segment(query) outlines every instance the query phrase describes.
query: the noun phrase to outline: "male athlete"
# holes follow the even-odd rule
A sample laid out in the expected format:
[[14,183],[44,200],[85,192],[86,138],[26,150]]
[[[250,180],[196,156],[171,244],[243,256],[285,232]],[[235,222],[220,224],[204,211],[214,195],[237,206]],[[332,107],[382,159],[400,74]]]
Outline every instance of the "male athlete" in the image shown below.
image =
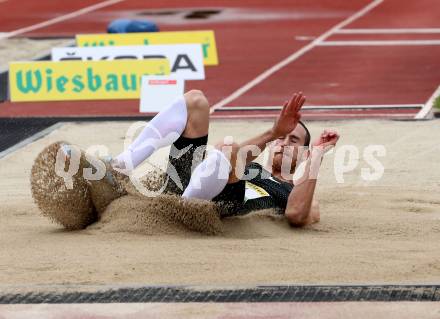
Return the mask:
[[[156,149],[172,144],[167,171],[168,177],[165,192],[178,194],[185,198],[196,198],[215,201],[219,205],[221,217],[231,216],[259,209],[274,208],[285,215],[291,225],[299,227],[318,222],[320,217],[318,205],[313,199],[317,178],[317,171],[321,163],[322,157],[326,150],[336,145],[339,138],[338,132],[326,130],[312,143],[310,150],[302,151],[310,146],[310,132],[300,120],[301,116],[299,112],[305,101],[305,97],[300,93],[295,93],[290,100],[286,101],[272,128],[240,144],[229,141],[218,144],[204,159],[209,127],[209,102],[201,91],[191,90],[153,118],[127,149],[111,161],[113,168],[127,174],[150,156]],[[264,149],[269,144],[269,161],[264,167],[253,161]]]

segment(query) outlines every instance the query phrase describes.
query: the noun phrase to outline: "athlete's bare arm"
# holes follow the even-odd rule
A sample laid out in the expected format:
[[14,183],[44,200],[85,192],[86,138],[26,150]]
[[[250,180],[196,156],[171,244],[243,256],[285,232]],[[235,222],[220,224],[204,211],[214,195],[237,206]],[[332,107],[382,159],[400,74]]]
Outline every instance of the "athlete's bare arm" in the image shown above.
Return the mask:
[[[281,111],[272,128],[240,144],[235,143],[231,145],[229,145],[222,143],[216,145],[216,148],[221,150],[231,146],[231,154],[227,154],[231,158],[230,163],[231,161],[232,170],[227,183],[233,183],[239,181],[242,176],[237,176],[236,172],[238,171],[242,172],[245,166],[255,159],[259,154],[248,152],[248,146],[257,147],[260,153],[265,149],[267,143],[287,134],[294,130],[298,123],[301,116],[299,112],[305,101],[305,96],[300,92],[294,94],[290,100],[285,102]],[[240,165],[241,170],[236,170],[237,165]]]
[[304,164],[305,166],[304,174],[301,179],[298,180],[289,196],[285,214],[287,218],[292,226],[300,227],[317,222],[320,220],[319,207],[316,201],[313,201],[314,192],[316,187],[318,171],[321,164],[322,158],[325,152],[336,145],[340,135],[335,131],[331,130],[324,130],[316,141],[313,141],[310,155]]

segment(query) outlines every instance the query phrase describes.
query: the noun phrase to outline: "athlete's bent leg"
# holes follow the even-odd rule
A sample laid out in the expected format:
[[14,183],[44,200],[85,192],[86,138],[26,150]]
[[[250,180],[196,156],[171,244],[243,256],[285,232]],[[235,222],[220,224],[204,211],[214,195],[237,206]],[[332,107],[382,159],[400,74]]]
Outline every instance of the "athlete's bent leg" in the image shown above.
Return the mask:
[[192,175],[188,186],[185,190],[182,196],[188,198],[196,198],[210,200],[220,194],[227,184],[231,182],[231,170],[235,165],[238,148],[238,144],[233,143],[229,145],[222,144],[218,144],[214,150],[210,152],[208,156],[195,170]]
[[208,135],[209,127],[209,116],[210,108],[209,103],[202,91],[198,90],[191,90],[184,94],[185,101],[186,101],[188,117],[187,115],[187,122],[183,132],[182,136],[189,138],[197,138]]
[[208,200],[212,200],[218,204],[219,212],[222,217],[231,216],[239,210],[244,200],[245,185],[243,180],[236,181],[231,178],[231,172],[237,161],[238,144],[234,143],[230,144],[218,144],[215,150],[211,151],[206,159],[197,167],[192,175],[188,186],[182,196],[186,198],[196,198]]
[[116,157],[112,164],[117,169],[132,170],[150,156],[158,149],[170,145],[182,135],[186,137],[199,137],[207,134],[209,126],[209,104],[201,91],[194,90],[188,92],[181,97],[177,99],[169,106],[160,112],[151,120],[134,141],[126,150]]
[[174,194],[181,195],[188,185],[193,171],[203,160],[205,156],[205,152],[208,139],[209,119],[209,105],[208,101],[202,92],[197,90],[192,90],[185,94],[185,98],[188,110],[188,120],[184,131],[181,137],[173,143],[170,150],[167,171],[167,177],[165,192]]
[[191,176],[190,181],[182,196],[185,198],[195,198],[209,200],[213,199],[216,196],[223,190],[227,183],[229,178],[229,174],[231,167],[229,160],[221,151],[215,149],[210,152],[205,160],[198,165]]

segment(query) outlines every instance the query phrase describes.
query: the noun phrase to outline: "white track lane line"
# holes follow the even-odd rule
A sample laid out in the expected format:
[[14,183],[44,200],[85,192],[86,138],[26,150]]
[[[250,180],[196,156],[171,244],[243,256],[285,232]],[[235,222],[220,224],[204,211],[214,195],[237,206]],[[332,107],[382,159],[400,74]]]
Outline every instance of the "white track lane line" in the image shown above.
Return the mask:
[[[380,105],[315,105],[303,106],[302,110],[327,109],[370,109],[391,108],[395,109],[412,108],[422,108],[425,104],[382,104]],[[223,108],[222,107],[222,111],[245,111],[266,110],[281,110],[281,106],[228,106]]]
[[440,45],[440,40],[376,40],[372,41],[366,40],[356,40],[352,41],[327,41],[321,42],[316,46],[429,46]]
[[77,17],[81,15],[95,11],[99,9],[113,5],[121,2],[126,0],[108,0],[78,10],[49,20],[26,27],[22,28],[9,32],[0,35],[0,40],[12,37],[42,28],[64,21],[70,19]]
[[415,117],[415,119],[421,119],[428,118],[430,114],[434,104],[435,99],[440,96],[440,85],[426,103],[423,107]]
[[368,29],[344,29],[338,30],[334,33],[341,34],[436,34],[440,33],[440,28],[406,28],[384,29],[378,29],[370,28]]
[[331,36],[334,32],[344,27],[364,15],[384,1],[382,0],[375,0],[362,9],[336,25],[308,44],[275,65],[268,69],[246,84],[238,89],[228,96],[211,107],[210,113],[212,114],[214,111],[234,100],[260,83],[276,72],[297,59],[315,47],[319,43]]
[[[358,114],[341,113],[337,114],[310,114],[304,115],[304,118],[309,119],[316,118],[325,120],[332,118],[349,118],[360,119],[367,118],[365,119],[381,117],[386,118],[402,118],[404,117],[409,119],[413,119],[414,113],[400,113],[396,114],[390,113],[385,113],[363,114]],[[220,113],[216,113],[212,118],[221,119],[266,119],[270,120],[278,115],[274,114],[270,117],[266,114],[244,115],[223,115]]]

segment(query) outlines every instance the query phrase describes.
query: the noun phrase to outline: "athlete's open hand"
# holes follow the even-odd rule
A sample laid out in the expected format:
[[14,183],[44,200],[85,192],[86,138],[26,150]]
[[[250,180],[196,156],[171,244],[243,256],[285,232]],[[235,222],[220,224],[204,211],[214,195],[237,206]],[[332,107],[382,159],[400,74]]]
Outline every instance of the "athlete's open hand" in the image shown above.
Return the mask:
[[329,129],[325,129],[317,139],[312,143],[312,147],[316,147],[320,148],[325,151],[329,150],[330,149],[335,146],[340,137],[337,131]]
[[305,102],[306,98],[301,92],[294,94],[290,100],[285,102],[283,107],[277,119],[276,120],[272,129],[272,133],[275,138],[281,137],[286,135],[295,129],[302,115],[299,112]]

